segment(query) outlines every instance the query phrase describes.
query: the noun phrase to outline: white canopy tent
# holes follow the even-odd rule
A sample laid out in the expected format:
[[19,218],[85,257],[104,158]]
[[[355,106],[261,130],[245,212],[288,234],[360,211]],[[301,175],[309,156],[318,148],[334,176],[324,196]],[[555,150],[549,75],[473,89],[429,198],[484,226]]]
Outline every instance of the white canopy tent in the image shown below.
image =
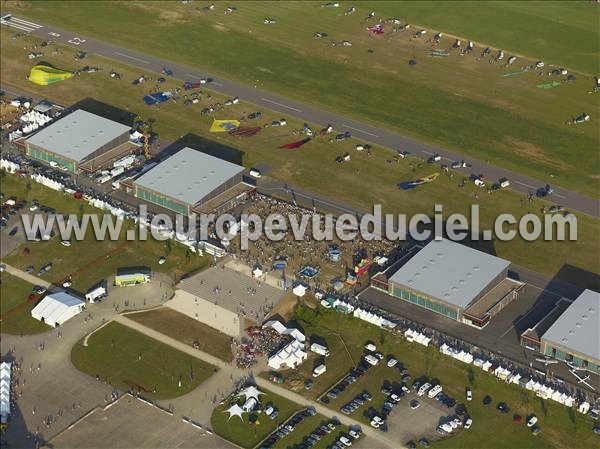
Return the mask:
[[232,418],[233,416],[237,416],[241,419],[243,420],[242,413],[243,415],[244,411],[239,405],[235,404],[228,409],[223,412],[225,413],[229,413],[229,417],[228,420]]
[[11,413],[10,402],[11,380],[11,362],[2,362],[0,366],[0,422],[4,424],[8,422],[9,417]]

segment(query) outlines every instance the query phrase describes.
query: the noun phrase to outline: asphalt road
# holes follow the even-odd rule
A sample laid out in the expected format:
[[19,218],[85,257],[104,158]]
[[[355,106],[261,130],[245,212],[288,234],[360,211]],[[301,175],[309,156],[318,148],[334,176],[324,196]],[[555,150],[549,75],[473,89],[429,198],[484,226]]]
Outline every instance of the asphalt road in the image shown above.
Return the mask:
[[[380,146],[395,150],[408,151],[414,156],[426,159],[436,153],[440,155],[443,163],[461,160],[466,156],[438,147],[413,140],[390,131],[317,108],[310,105],[266,92],[248,85],[217,77],[207,73],[169,61],[49,26],[13,16],[9,21],[2,21],[4,26],[48,40],[71,46],[79,50],[93,53],[137,67],[144,71],[160,72],[166,67],[173,71],[173,77],[192,82],[207,77],[214,79],[208,86],[212,90],[262,106],[289,116],[294,116],[306,121],[323,125],[332,124],[335,129],[341,132],[349,131],[356,137]],[[480,161],[468,158],[473,167],[469,169],[461,169],[466,174],[482,174],[492,182],[504,177],[511,181],[511,188],[524,194],[531,193],[553,180],[539,180],[499,167]],[[585,213],[594,217],[600,217],[600,200],[572,191],[554,186],[555,191],[553,196],[556,202],[571,209]]]

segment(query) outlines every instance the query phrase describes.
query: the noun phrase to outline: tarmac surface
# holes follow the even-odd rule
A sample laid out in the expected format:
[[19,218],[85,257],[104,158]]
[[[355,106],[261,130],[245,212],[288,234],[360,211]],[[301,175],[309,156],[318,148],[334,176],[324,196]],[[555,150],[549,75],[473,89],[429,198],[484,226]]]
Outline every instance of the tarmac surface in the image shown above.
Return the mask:
[[[15,30],[73,47],[79,50],[93,53],[137,67],[144,70],[159,73],[166,67],[173,71],[173,78],[194,82],[204,78],[211,78],[212,82],[206,85],[212,90],[262,106],[281,113],[294,116],[309,122],[323,125],[330,124],[339,131],[348,131],[366,141],[394,150],[408,151],[414,156],[427,159],[434,154],[439,154],[445,163],[464,159],[464,156],[445,149],[411,139],[390,131],[317,108],[304,103],[269,93],[241,83],[213,76],[202,71],[181,65],[156,57],[138,52],[47,25],[34,22],[26,18],[14,17],[9,21],[2,24]],[[468,158],[471,164],[470,173],[485,174],[487,179],[496,180],[505,177],[511,181],[511,188],[524,194],[533,193],[551,181],[537,179],[480,161]],[[553,196],[565,207],[585,213],[594,217],[600,217],[600,200],[563,188],[553,186],[555,191]]]

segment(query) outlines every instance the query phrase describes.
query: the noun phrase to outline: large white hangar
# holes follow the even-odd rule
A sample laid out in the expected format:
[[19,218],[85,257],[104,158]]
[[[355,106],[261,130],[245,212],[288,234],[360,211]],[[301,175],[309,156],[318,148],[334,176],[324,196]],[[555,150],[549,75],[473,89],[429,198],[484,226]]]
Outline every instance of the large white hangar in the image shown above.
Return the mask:
[[432,241],[414,255],[390,277],[387,284],[388,294],[447,317],[480,328],[486,326],[492,317],[514,299],[516,299],[523,284],[507,277],[510,262],[446,239]]
[[163,161],[139,178],[134,181],[135,196],[181,214],[188,215],[208,201],[233,188],[242,182],[244,167],[229,162],[191,148],[186,147]]
[[74,173],[81,169],[86,171],[93,172],[100,168],[108,154],[112,160],[133,149],[129,141],[131,128],[125,125],[83,110],[76,110],[28,138],[25,143],[27,154],[36,159],[58,166],[63,169]]

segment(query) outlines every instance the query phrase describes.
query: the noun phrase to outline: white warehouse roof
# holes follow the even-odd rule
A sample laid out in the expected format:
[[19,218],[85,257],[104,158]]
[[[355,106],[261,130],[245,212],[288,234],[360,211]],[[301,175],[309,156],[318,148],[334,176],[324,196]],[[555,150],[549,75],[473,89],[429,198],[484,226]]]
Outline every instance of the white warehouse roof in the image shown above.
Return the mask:
[[130,127],[83,110],[76,110],[43,129],[29,138],[27,142],[67,158],[78,161],[84,160],[87,156],[125,133],[129,133]]
[[590,290],[585,290],[562,314],[547,331],[543,334],[542,339],[547,340],[564,347],[569,348],[583,355],[591,357],[600,361],[600,293]]
[[187,204],[194,205],[231,178],[244,171],[243,167],[190,148],[185,147],[159,164],[136,180],[135,184],[139,186],[167,196],[171,198]]
[[446,239],[432,241],[423,248],[395,273],[390,277],[390,282],[403,285],[411,289],[465,309],[488,284],[510,265],[509,261],[485,253]]
[[64,292],[60,292],[48,295],[41,300],[31,311],[31,316],[36,319],[42,321],[51,326],[59,325],[81,312],[84,308],[85,302],[76,297]]

